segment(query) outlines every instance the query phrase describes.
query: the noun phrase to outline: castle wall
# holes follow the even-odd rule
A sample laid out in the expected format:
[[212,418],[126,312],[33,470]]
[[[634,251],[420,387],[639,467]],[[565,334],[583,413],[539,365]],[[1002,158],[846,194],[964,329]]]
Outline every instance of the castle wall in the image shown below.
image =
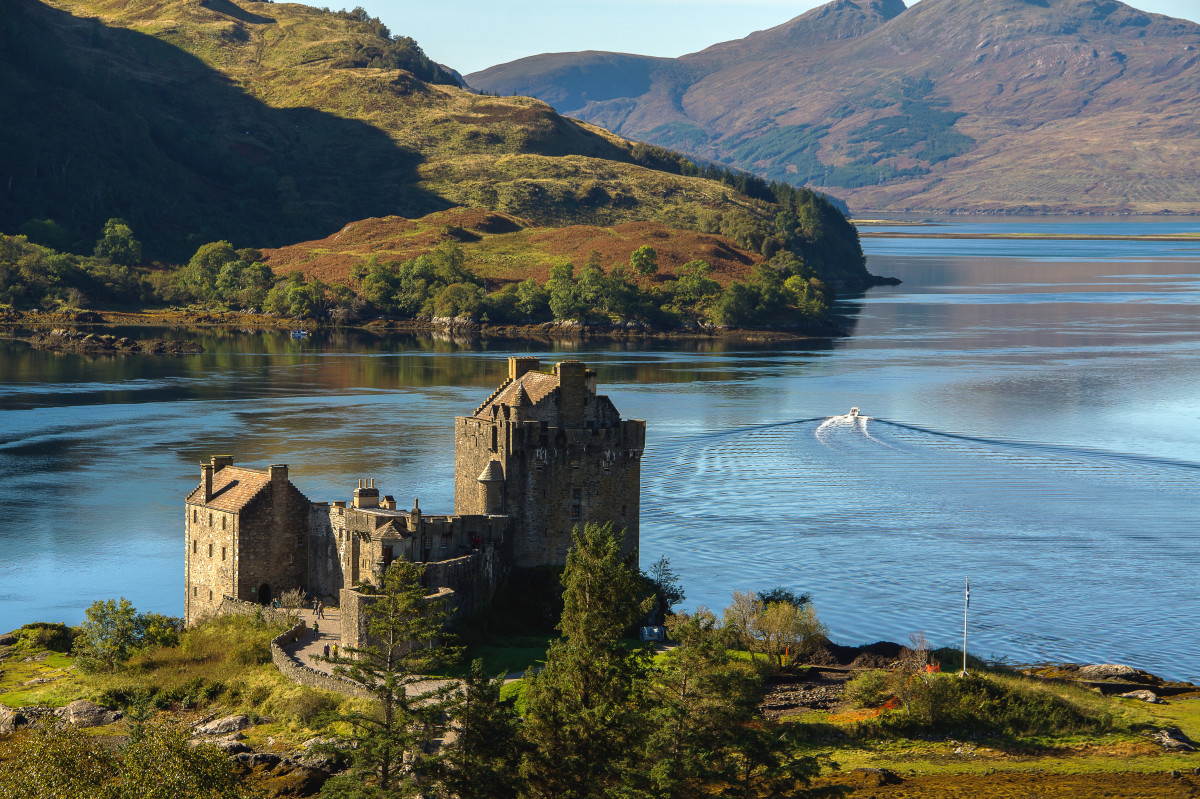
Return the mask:
[[242,522],[238,533],[238,580],[234,597],[241,600],[265,603],[287,590],[306,587],[308,582],[308,554],[309,500],[289,483],[284,475],[282,483],[275,481],[270,490],[263,491],[253,498],[241,512]]
[[309,593],[322,597],[336,597],[339,590],[345,585],[343,551],[349,545],[343,524],[334,525],[344,519],[344,508],[332,508],[326,503],[313,503],[310,508],[308,530],[308,575],[306,583]]
[[235,544],[238,522],[237,514],[210,510],[202,506],[186,504],[185,510],[185,621],[189,626],[202,618],[219,612],[223,596],[235,594],[235,576],[238,563],[238,554]]

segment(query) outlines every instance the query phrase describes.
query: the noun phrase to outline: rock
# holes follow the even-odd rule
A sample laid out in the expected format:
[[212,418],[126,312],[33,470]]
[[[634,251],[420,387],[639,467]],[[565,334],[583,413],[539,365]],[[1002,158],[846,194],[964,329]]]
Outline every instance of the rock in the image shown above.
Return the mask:
[[0,734],[10,733],[27,723],[25,716],[18,711],[12,709],[0,703]]
[[66,724],[76,727],[93,727],[109,725],[122,718],[122,712],[100,706],[86,700],[77,700],[54,711],[54,715]]
[[1170,752],[1193,752],[1197,751],[1195,744],[1177,727],[1168,727],[1163,729],[1144,732],[1144,736],[1158,743]]
[[271,753],[246,751],[234,755],[232,759],[248,767],[261,766],[272,768],[280,763],[282,759],[280,756]]
[[225,735],[252,726],[249,717],[245,715],[232,715],[209,722],[200,726],[195,729],[195,734],[205,736]]
[[875,787],[902,783],[904,781],[899,775],[887,769],[881,768],[857,768],[852,770],[851,774],[858,778],[854,781],[859,782],[866,786]]
[[7,646],[16,644],[19,639],[16,632],[11,632],[1,635],[0,636],[0,646]]
[[251,752],[251,748],[241,741],[228,738],[223,738],[211,742],[211,744],[227,755],[234,755]]
[[1127,665],[1113,664],[1093,664],[1079,667],[1079,674],[1085,678],[1096,679],[1129,678],[1139,675],[1137,670]]
[[1139,689],[1120,694],[1119,697],[1137,699],[1145,702],[1157,704],[1165,704],[1166,702],[1150,690],[1143,689]]

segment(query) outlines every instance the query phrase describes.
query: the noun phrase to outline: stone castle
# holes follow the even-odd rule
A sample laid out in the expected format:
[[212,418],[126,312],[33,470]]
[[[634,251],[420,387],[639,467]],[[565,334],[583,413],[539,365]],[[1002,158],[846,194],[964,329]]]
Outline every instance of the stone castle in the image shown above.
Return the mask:
[[390,562],[401,559],[425,564],[424,579],[429,592],[445,595],[457,615],[468,613],[488,601],[500,582],[514,570],[564,565],[574,527],[588,522],[609,523],[623,533],[626,552],[636,551],[639,539],[640,461],[645,442],[645,422],[623,419],[608,397],[596,393],[596,374],[579,361],[564,360],[545,373],[536,358],[509,357],[509,377],[472,415],[455,419],[455,513],[426,515],[415,500],[411,510],[400,510],[392,496],[381,496],[372,479],[360,480],[351,501],[311,502],[290,480],[287,465],[271,465],[265,472],[235,466],[231,457],[217,456],[201,466],[201,483],[186,497],[185,618],[188,625],[219,611],[225,599],[266,605],[286,590],[301,588],[309,595],[338,599],[343,611],[343,639],[358,640],[353,629],[362,597],[353,587],[362,580],[378,584]]

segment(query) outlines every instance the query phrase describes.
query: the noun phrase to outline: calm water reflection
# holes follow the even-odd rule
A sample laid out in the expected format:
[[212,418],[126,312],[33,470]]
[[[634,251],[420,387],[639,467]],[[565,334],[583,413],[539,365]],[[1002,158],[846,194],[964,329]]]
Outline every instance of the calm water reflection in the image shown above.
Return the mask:
[[[546,359],[578,356],[597,366],[605,389],[626,415],[647,419],[649,443],[644,466],[643,561],[668,553],[683,576],[690,604],[724,605],[731,590],[785,583],[812,593],[835,638],[845,642],[903,638],[921,628],[936,643],[953,643],[961,631],[961,578],[971,574],[973,649],[1012,657],[1129,661],[1171,676],[1200,679],[1200,647],[1192,621],[1199,613],[1200,534],[1194,521],[1200,483],[1200,327],[1196,319],[1200,247],[1146,242],[1113,258],[1067,242],[982,242],[869,239],[872,270],[902,277],[906,283],[845,301],[855,334],[828,347],[770,348],[714,344],[646,349],[607,345],[532,351]],[[417,495],[430,511],[452,508],[452,416],[470,412],[503,375],[506,355],[529,349],[495,343],[479,347],[409,338],[338,333],[299,343],[278,334],[174,333],[200,338],[208,352],[179,359],[85,359],[0,345],[0,629],[35,619],[78,620],[94,598],[125,595],[140,607],[178,614],[182,606],[181,497],[197,479],[195,463],[211,453],[231,453],[241,463],[287,462],[301,488],[313,499],[346,499],[358,477],[371,476],[403,503]],[[853,404],[872,420],[835,419]]]

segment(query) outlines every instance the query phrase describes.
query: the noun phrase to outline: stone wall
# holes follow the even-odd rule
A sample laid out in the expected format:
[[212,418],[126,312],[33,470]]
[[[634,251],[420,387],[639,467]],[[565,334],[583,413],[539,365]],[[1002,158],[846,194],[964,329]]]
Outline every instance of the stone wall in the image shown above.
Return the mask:
[[300,617],[294,610],[264,606],[251,602],[241,601],[229,596],[223,596],[216,612],[220,615],[260,616],[265,622],[275,624],[295,624]]
[[185,623],[191,625],[203,618],[219,612],[222,596],[235,592],[237,553],[235,537],[238,523],[238,514],[209,509],[202,506],[185,504]]
[[[366,608],[377,600],[377,596],[364,594],[352,589],[342,589],[340,593],[341,629],[342,648],[356,648],[361,649],[371,645],[371,641],[367,632],[366,615]],[[456,604],[455,592],[448,588],[440,588],[436,591],[426,596],[423,601],[428,604],[442,602],[453,618]]]
[[309,594],[327,599],[336,598],[339,590],[346,585],[342,550],[349,545],[343,524],[334,525],[344,519],[345,508],[331,507],[326,503],[313,503],[309,513],[308,536],[308,571],[307,588]]
[[283,675],[294,682],[313,688],[364,698],[372,698],[371,694],[360,686],[347,679],[318,671],[300,662],[297,658],[286,652],[285,647],[296,641],[306,633],[307,625],[302,619],[292,628],[273,639],[270,646],[273,663]]
[[286,466],[271,466],[271,486],[257,495],[241,511],[241,522],[238,534],[238,575],[237,598],[265,603],[287,590],[307,587],[308,573],[308,534],[310,501],[288,481]]

